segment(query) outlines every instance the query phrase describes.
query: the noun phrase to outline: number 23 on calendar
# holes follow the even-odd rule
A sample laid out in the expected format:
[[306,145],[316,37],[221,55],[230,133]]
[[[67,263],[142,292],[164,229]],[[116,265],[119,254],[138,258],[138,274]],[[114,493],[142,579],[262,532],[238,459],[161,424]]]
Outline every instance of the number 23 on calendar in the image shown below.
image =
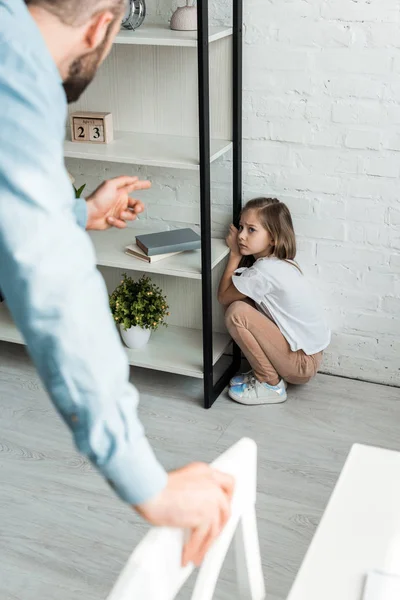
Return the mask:
[[109,143],[113,141],[113,132],[112,113],[79,112],[71,114],[71,140],[74,142],[97,143]]

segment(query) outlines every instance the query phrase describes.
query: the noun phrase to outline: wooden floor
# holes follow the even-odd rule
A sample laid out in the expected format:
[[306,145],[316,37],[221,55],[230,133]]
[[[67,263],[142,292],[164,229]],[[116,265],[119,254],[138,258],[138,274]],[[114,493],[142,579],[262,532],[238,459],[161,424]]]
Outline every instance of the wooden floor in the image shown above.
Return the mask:
[[[400,450],[400,389],[319,375],[313,382],[302,388],[289,387],[289,401],[282,405],[250,408],[231,403],[224,394],[209,412],[201,409],[201,381],[133,368],[131,377],[141,391],[141,415],[151,441],[164,465],[169,469],[197,459],[209,461],[244,435],[255,439],[260,447],[258,513],[261,547],[269,600],[285,599],[347,455],[352,444],[358,442]],[[146,528],[129,508],[117,500],[101,479],[74,450],[68,432],[54,411],[23,348],[0,342],[0,600],[104,600],[119,571]],[[233,562],[228,559],[216,596],[218,600],[233,600],[235,596]],[[182,600],[190,597],[187,589],[179,596]]]

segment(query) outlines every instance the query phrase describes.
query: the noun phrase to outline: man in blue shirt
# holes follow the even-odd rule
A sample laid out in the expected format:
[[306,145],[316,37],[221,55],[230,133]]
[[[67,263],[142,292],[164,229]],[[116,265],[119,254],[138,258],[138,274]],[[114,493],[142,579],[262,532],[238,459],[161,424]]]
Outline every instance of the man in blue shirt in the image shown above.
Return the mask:
[[18,0],[0,0],[0,286],[13,318],[23,335],[34,363],[54,404],[72,432],[78,449],[88,457],[119,495],[151,523],[192,528],[192,536],[182,560],[199,562],[228,519],[233,485],[230,477],[198,464],[167,474],[154,456],[137,416],[138,393],[129,382],[129,365],[110,314],[105,286],[96,266],[94,251],[85,229],[105,229],[111,226],[122,227],[144,208],[142,203],[131,199],[127,194],[150,185],[130,177],[121,177],[104,183],[87,201],[76,200],[64,166],[63,145],[68,101],[75,101],[91,81],[99,65],[109,53],[124,11],[124,0]]

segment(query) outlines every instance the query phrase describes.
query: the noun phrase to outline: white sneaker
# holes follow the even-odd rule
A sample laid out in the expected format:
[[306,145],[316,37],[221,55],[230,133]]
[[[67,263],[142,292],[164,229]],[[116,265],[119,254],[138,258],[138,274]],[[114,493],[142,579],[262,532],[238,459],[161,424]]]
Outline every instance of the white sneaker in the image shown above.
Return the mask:
[[286,385],[282,379],[277,386],[272,386],[266,383],[262,383],[254,378],[248,383],[230,387],[228,394],[230,398],[235,401],[242,404],[249,405],[272,404],[285,402],[287,399]]
[[[253,370],[249,371],[233,377],[230,381],[229,385],[230,387],[244,385],[242,384],[247,384],[251,383],[251,381],[256,379]],[[287,389],[287,385],[286,381],[282,380],[284,384],[286,390]]]
[[230,381],[229,386],[230,384],[230,387],[249,383],[254,376],[253,369],[249,370],[249,371],[233,377]]

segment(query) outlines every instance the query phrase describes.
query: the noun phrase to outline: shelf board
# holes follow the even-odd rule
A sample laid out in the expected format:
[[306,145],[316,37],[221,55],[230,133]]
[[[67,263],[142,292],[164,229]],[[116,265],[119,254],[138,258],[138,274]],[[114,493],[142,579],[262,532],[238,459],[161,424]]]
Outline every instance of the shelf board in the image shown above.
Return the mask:
[[14,324],[9,312],[4,303],[0,304],[0,340],[13,343],[24,344],[24,341],[21,334]]
[[[203,367],[202,334],[201,330],[191,329],[182,327],[170,326],[153,333],[147,346],[139,350],[126,349],[129,362],[132,366],[147,368],[201,378],[203,377]],[[0,340],[8,342],[23,344],[23,339],[13,322],[6,307],[3,303],[0,307]],[[230,343],[230,338],[228,334],[214,333],[213,361],[215,365]]]
[[[133,226],[123,230],[112,229],[107,231],[91,232],[90,236],[95,246],[97,265],[150,273],[154,273],[192,279],[201,279],[201,250],[187,251],[154,263],[148,263],[129,255],[125,254],[124,250],[127,245],[135,242],[135,236],[150,231],[140,231],[140,227]],[[212,250],[212,268],[216,267],[230,252],[224,240],[213,238],[211,242]]]
[[[199,378],[203,378],[203,343],[201,330],[170,326],[152,333],[149,344],[143,348],[138,350],[127,349],[128,358],[131,365],[139,367],[147,368]],[[229,334],[214,333],[213,364],[217,362],[228,346],[231,340]]]
[[[114,42],[116,44],[163,46],[186,47],[197,47],[197,31],[173,31],[166,25],[146,24],[134,31],[122,29],[118,34]],[[223,38],[228,37],[232,35],[232,28],[224,27],[210,27],[209,32],[209,42],[211,43]]]
[[[101,161],[172,168],[194,170],[199,170],[199,142],[197,138],[178,136],[122,132],[114,132],[114,141],[108,144],[101,144],[72,142],[68,138],[65,142],[64,149],[65,157]],[[212,139],[211,144],[211,163],[232,148],[232,142],[228,140]]]

